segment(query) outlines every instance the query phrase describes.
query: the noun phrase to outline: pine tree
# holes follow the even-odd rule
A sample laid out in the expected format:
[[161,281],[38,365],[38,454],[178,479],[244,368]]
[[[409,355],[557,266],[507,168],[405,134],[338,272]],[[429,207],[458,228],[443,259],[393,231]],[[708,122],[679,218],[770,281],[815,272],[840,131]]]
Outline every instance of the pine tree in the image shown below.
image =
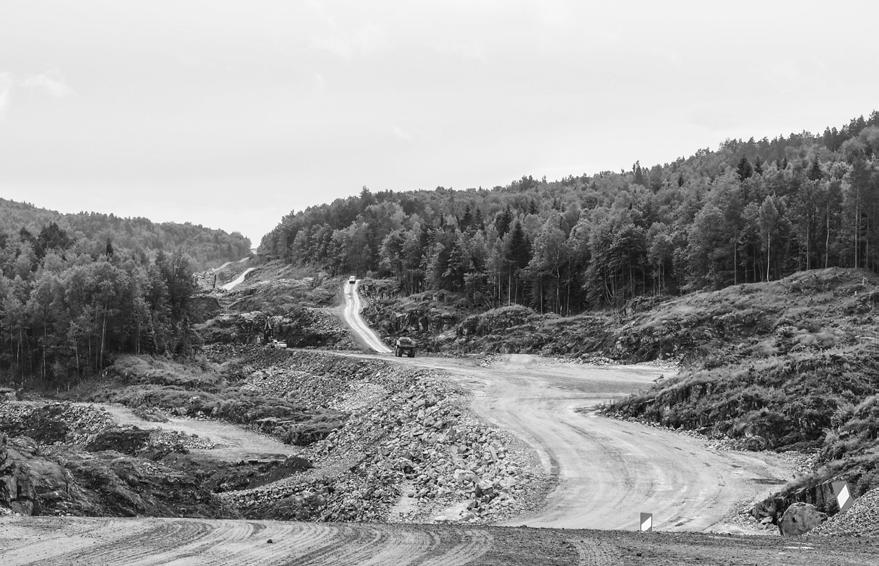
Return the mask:
[[742,181],[751,177],[754,171],[752,165],[746,157],[742,157],[738,164],[736,169],[739,180]]
[[634,176],[633,183],[642,186],[646,186],[645,180],[642,168],[639,161],[635,161],[637,162],[633,165],[633,174]]

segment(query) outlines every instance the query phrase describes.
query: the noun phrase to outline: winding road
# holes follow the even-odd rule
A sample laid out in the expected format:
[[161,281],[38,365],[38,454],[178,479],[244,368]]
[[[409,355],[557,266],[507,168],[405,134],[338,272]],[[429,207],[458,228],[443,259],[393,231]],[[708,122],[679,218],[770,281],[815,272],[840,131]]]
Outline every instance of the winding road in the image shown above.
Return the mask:
[[[624,366],[598,366],[548,360],[528,355],[510,355],[498,359],[486,367],[466,359],[421,357],[390,360],[443,371],[473,395],[473,409],[481,418],[517,436],[535,451],[554,486],[541,510],[508,522],[512,525],[561,528],[636,529],[640,512],[654,513],[654,528],[666,531],[741,531],[725,521],[736,504],[765,496],[795,475],[790,461],[774,454],[712,449],[706,441],[689,435],[600,416],[595,410],[599,404],[646,388],[655,380],[676,370],[648,365]],[[345,320],[349,322],[348,309],[360,309],[356,287],[348,294]],[[365,324],[349,324],[367,345],[374,343],[374,333],[361,334]]]
[[[243,283],[248,274],[257,269],[252,267],[246,269],[233,280],[221,286],[220,288],[227,291],[231,290]],[[247,258],[243,258],[246,260]]]
[[357,339],[372,351],[382,354],[386,354],[391,353],[391,349],[386,345],[380,339],[361,317],[362,303],[358,290],[360,283],[359,279],[353,284],[345,282],[343,289],[343,293],[345,298],[345,304],[343,314],[343,318],[346,324],[350,327]]
[[[604,418],[594,412],[596,404],[644,388],[666,370],[648,366],[587,366],[519,355],[502,357],[486,367],[471,360],[444,358],[394,359],[361,319],[356,284],[346,288],[345,319],[362,341],[384,354],[346,354],[441,370],[472,394],[474,411],[487,421],[508,430],[532,447],[555,486],[540,509],[509,524],[565,529],[530,529],[459,525],[416,525],[315,523],[233,520],[0,516],[0,561],[1,565],[38,564],[109,564],[128,565],[189,564],[402,565],[459,566],[469,564],[499,566],[641,564],[647,565],[783,563],[789,565],[869,565],[879,563],[879,548],[872,539],[760,537],[672,531],[736,530],[722,521],[734,503],[762,493],[791,474],[789,466],[774,455],[713,450],[700,439],[670,431]],[[635,532],[639,511],[653,512],[657,532],[647,534]],[[114,407],[114,417],[127,423],[138,418]],[[225,436],[231,445],[249,440]],[[179,428],[182,423],[168,422],[167,428]]]

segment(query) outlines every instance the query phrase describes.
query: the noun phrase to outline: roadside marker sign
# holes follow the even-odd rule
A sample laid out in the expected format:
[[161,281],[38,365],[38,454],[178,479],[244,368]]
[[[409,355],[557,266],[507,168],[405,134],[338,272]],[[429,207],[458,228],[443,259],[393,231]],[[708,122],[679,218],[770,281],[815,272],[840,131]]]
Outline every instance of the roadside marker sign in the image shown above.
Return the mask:
[[653,517],[652,513],[645,513],[641,512],[640,515],[640,532],[652,532],[653,526]]
[[840,512],[846,511],[852,504],[854,500],[852,496],[849,484],[844,481],[834,481],[832,483],[833,491],[837,501]]

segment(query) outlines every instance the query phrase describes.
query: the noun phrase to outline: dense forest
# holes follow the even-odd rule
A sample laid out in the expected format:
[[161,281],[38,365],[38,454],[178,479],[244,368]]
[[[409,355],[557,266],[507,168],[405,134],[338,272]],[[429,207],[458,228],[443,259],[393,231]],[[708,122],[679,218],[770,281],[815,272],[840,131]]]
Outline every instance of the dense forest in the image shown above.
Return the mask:
[[840,128],[827,128],[821,136],[806,132],[773,139],[727,140],[717,151],[703,150],[669,164],[646,167],[636,162],[631,170],[570,177],[553,182],[525,177],[503,188],[458,190],[443,189],[403,192],[362,190],[360,195],[287,215],[262,241],[259,252],[296,264],[313,265],[334,273],[396,277],[402,293],[441,289],[463,293],[475,306],[486,308],[515,302],[543,312],[571,313],[620,304],[639,295],[674,294],[741,283],[774,280],[799,270],[837,266],[879,270],[879,111],[859,118]]
[[155,223],[145,218],[124,218],[109,214],[86,212],[66,214],[0,198],[0,233],[14,233],[23,228],[36,235],[41,229],[51,223],[55,223],[81,245],[88,241],[100,248],[109,244],[117,248],[125,248],[143,257],[162,249],[167,255],[179,251],[188,255],[196,270],[201,270],[244,257],[250,253],[250,241],[242,235],[236,232],[229,234],[224,231],[186,223]]
[[[185,224],[155,224],[145,219],[126,219],[100,214],[66,215],[0,199],[0,382],[17,385],[54,386],[73,383],[104,368],[114,352],[187,354],[197,339],[190,330],[188,308],[195,286],[193,271],[202,264],[236,259],[248,253],[249,241],[241,236]],[[201,262],[191,260],[188,251],[195,251]]]

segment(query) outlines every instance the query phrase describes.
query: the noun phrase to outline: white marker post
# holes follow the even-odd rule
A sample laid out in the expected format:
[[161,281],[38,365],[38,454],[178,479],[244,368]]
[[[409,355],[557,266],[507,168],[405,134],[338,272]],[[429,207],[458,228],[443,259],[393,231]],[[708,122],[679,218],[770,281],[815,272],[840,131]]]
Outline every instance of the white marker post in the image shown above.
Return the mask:
[[652,532],[653,526],[653,517],[652,513],[645,513],[641,512],[640,515],[640,532]]
[[839,512],[844,512],[851,506],[854,501],[854,498],[851,494],[851,490],[849,484],[844,481],[834,481],[832,484],[833,491],[837,501],[839,509]]

